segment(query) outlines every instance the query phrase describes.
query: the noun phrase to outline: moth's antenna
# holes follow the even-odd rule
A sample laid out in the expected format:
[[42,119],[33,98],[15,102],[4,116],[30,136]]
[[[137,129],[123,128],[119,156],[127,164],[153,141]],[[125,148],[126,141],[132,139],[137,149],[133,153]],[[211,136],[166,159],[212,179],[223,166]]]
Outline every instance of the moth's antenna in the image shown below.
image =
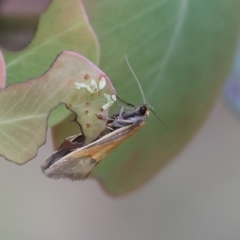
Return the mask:
[[131,67],[126,54],[125,53],[125,58],[128,66],[133,75],[135,79],[138,84],[139,88],[141,92],[144,104],[146,104],[146,99],[140,83],[137,77],[132,68],[133,67]]
[[125,57],[127,64],[135,79],[138,84],[139,88],[141,92],[144,104],[145,104],[151,108],[149,109],[155,116],[160,122],[164,128],[167,133],[168,136],[173,145],[176,146],[176,145],[173,140],[171,136],[167,130],[167,129],[161,120],[156,114],[153,110],[153,107],[152,107],[146,103],[146,99],[142,88],[140,83],[135,73],[130,65],[129,61],[128,60],[127,56],[125,53]]
[[170,140],[174,146],[175,148],[176,145],[173,140],[166,127],[159,117],[157,115],[152,109],[149,110],[152,112],[162,125],[166,132]]

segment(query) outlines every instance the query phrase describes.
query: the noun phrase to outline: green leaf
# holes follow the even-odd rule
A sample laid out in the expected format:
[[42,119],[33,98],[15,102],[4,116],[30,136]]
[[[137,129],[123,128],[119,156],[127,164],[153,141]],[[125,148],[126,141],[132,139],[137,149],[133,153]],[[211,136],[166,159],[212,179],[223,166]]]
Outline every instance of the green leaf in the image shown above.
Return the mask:
[[[38,147],[45,143],[46,132],[47,128],[47,119],[51,110],[60,104],[63,103],[71,110],[77,114],[76,122],[80,123],[84,134],[86,138],[85,144],[92,142],[106,126],[106,120],[101,119],[96,116],[101,114],[106,119],[109,111],[103,107],[108,102],[104,94],[110,95],[115,94],[115,91],[106,75],[87,59],[76,53],[65,51],[58,56],[58,57],[49,70],[43,75],[37,78],[29,80],[23,83],[14,84],[9,86],[0,92],[0,124],[1,128],[0,137],[0,154],[9,160],[21,164],[25,163],[36,155]],[[101,79],[106,81],[106,84],[101,90],[98,85]]]
[[[16,52],[3,51],[6,63],[7,77],[7,84],[10,84],[25,81],[30,78],[39,76],[47,70],[58,54],[64,50],[74,51],[75,52],[80,53],[88,58],[95,63],[98,63],[99,55],[99,47],[95,35],[90,26],[83,7],[81,1],[77,0],[68,1],[62,0],[53,0],[47,11],[43,14],[39,22],[38,28],[34,38],[33,39],[26,49]],[[65,117],[68,113],[62,109],[54,116],[53,114],[49,121],[51,126],[55,124]]]
[[186,145],[203,123],[212,108],[231,67],[237,44],[240,26],[240,0],[198,0],[194,1],[184,0],[161,1],[157,0],[142,1],[134,0],[103,0],[99,1],[85,0],[84,5],[91,23],[99,39],[101,50],[100,66],[113,81],[119,96],[129,103],[140,104],[142,100],[138,87],[124,60],[124,54],[128,55],[131,65],[143,86],[148,103],[152,105],[176,143],[176,148],[169,140],[165,130],[158,122],[155,117],[150,115],[148,122],[136,135],[122,145],[97,166],[93,172],[93,176],[99,180],[107,191],[115,195],[123,194],[140,186],[155,175],[171,159]]

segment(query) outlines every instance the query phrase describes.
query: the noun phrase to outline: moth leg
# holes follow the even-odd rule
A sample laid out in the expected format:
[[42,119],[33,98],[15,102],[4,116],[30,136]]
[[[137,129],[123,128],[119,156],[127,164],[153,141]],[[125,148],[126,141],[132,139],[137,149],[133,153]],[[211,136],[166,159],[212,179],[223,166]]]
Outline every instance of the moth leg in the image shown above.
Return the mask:
[[98,119],[110,121],[114,121],[115,119],[110,118],[106,118],[101,115],[96,114],[96,115],[98,118]]
[[107,126],[107,129],[111,130],[109,131],[114,131],[114,128]]
[[120,109],[121,111],[122,106],[116,110],[112,116],[118,116],[119,114]]
[[121,107],[119,113],[119,117],[121,117],[124,111],[124,107]]
[[118,96],[116,96],[118,100],[124,103],[129,106],[134,107],[136,107],[134,105],[123,100]]

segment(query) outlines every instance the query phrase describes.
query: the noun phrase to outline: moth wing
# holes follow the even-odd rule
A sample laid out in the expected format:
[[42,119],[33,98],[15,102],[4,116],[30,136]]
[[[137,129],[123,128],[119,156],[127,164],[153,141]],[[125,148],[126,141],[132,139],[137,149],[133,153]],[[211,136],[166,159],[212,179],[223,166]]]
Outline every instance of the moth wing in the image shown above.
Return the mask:
[[42,166],[42,170],[44,174],[48,177],[56,179],[63,178],[68,178],[72,180],[82,180],[86,178],[91,172],[94,167],[107,155],[124,141],[140,129],[140,128],[145,122],[144,120],[143,122],[135,124],[130,125],[119,129],[103,137],[92,143],[81,148],[75,150],[66,155],[62,154],[55,155],[53,154],[48,158],[47,158]]
[[68,178],[74,181],[75,180],[84,180],[90,174],[92,170],[98,162],[95,160],[90,157],[92,156],[86,156],[78,157],[66,155],[66,156],[61,159],[43,171],[46,176],[55,179],[64,178]]

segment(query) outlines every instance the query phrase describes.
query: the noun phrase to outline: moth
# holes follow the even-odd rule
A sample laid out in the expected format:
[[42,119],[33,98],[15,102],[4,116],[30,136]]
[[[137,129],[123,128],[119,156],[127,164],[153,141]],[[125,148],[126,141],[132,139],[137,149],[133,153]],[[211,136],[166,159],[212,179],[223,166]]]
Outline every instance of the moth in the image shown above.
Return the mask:
[[[86,146],[80,147],[82,139],[80,138],[84,135],[77,136],[71,139],[72,147],[74,148],[63,148],[58,150],[46,159],[42,166],[42,170],[44,174],[48,177],[57,179],[62,178],[68,178],[72,180],[81,180],[86,178],[91,172],[94,167],[107,155],[114,149],[120,145],[124,141],[140,129],[142,125],[146,122],[147,114],[143,116],[135,118],[134,122],[131,124],[124,122],[120,122],[121,127],[117,127],[116,130],[109,130],[109,133],[105,134]],[[113,127],[114,123],[119,124],[118,119],[109,126]]]
[[[41,167],[43,173],[48,177],[56,179],[63,178],[68,178],[72,180],[82,180],[88,177],[94,167],[107,155],[127,139],[138,131],[146,122],[150,111],[152,112],[149,105],[146,102],[144,94],[141,85],[131,67],[129,64],[127,57],[126,59],[127,63],[137,82],[140,90],[142,94],[144,103],[136,107],[123,101],[128,106],[120,108],[119,113],[113,115],[108,119],[106,127],[100,135],[91,143],[83,147],[85,139],[84,135],[78,135],[67,138],[62,144],[59,149],[49,156],[44,162]],[[96,117],[101,118],[101,115]]]

